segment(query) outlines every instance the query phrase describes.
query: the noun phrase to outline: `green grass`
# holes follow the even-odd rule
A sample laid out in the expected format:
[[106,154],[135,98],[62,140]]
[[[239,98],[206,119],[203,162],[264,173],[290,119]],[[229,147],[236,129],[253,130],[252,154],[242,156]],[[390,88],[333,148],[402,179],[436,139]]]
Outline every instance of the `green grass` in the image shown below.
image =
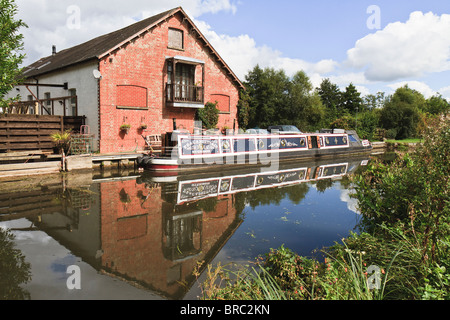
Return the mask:
[[401,144],[416,143],[420,143],[424,141],[421,139],[415,139],[411,138],[409,139],[397,140],[387,139],[386,142],[389,143],[397,143]]

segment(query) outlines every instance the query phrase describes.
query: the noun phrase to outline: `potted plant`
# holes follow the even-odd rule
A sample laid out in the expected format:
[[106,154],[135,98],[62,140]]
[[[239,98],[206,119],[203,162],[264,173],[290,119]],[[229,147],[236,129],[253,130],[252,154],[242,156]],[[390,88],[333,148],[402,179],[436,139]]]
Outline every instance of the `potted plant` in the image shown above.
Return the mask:
[[55,144],[54,151],[56,153],[61,153],[64,151],[65,154],[67,154],[69,150],[70,146],[70,142],[71,134],[70,130],[66,130],[65,132],[55,132],[50,135],[52,139]]
[[126,134],[128,133],[131,127],[131,125],[129,124],[124,123],[124,125],[123,123],[120,127],[120,130]]
[[147,124],[143,123],[139,126],[139,128],[141,131],[145,131],[147,128],[148,127]]

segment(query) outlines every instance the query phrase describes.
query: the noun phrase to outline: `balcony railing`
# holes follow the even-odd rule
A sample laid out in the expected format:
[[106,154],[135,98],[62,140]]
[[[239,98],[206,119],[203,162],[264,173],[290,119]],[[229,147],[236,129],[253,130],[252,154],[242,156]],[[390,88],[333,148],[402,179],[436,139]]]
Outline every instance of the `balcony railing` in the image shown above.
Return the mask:
[[172,104],[181,103],[199,105],[204,105],[204,88],[199,86],[188,85],[172,84],[166,84],[166,99],[167,103]]

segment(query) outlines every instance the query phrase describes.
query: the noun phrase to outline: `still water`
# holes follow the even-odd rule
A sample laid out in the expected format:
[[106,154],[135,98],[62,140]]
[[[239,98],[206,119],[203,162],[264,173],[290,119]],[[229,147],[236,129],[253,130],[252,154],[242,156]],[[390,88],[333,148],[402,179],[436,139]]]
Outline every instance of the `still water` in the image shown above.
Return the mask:
[[[28,283],[19,285],[34,299],[195,299],[200,295],[197,280],[192,274],[200,260],[211,264],[246,263],[282,245],[304,256],[314,256],[321,247],[332,245],[356,229],[359,217],[354,199],[350,197],[351,189],[348,176],[366,165],[368,158],[341,159],[322,162],[298,163],[281,166],[277,172],[266,172],[264,168],[232,171],[163,176],[126,170],[37,177],[0,183],[0,228],[11,230],[15,237],[14,244],[22,253],[29,264],[32,278]],[[69,288],[70,266],[76,266],[79,271],[80,288]]]

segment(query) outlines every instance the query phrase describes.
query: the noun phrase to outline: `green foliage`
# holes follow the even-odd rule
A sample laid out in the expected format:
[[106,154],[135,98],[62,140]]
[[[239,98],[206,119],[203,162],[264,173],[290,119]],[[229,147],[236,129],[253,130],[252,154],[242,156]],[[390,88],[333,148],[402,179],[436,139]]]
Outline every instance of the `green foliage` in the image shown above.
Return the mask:
[[330,124],[330,127],[333,128],[339,128],[347,130],[354,129],[356,128],[356,124],[357,124],[355,117],[353,117],[349,115],[346,115],[342,117],[337,119]]
[[[206,280],[202,283],[201,288],[203,296],[201,298],[204,300],[286,300],[288,299],[284,292],[274,278],[267,272],[264,269],[247,266],[237,266],[232,264],[229,266],[223,266],[219,263],[214,269],[211,265],[207,265],[206,276]],[[200,270],[204,263],[199,263],[196,270],[194,272],[194,276],[199,277],[201,273]]]
[[246,269],[233,272],[220,266],[214,269],[208,267],[206,281],[202,283],[203,299],[237,300],[250,299],[279,300],[364,300],[381,299],[385,283],[384,268],[380,277],[382,284],[378,290],[371,289],[363,251],[354,251],[343,246],[343,250],[338,251],[335,257],[325,259],[324,263],[317,262],[317,260],[301,257],[283,245],[277,249],[271,249],[269,253],[257,260],[257,268]]
[[435,127],[430,128],[424,138],[423,143],[413,153],[393,162],[388,166],[382,163],[372,163],[364,173],[356,181],[356,191],[355,196],[358,200],[359,206],[364,218],[362,222],[366,230],[385,238],[387,242],[400,241],[390,236],[394,232],[398,235],[402,235],[401,242],[409,244],[407,253],[410,257],[414,252],[414,259],[410,259],[417,265],[411,274],[409,279],[406,275],[396,281],[402,281],[416,279],[418,291],[413,293],[415,298],[420,297],[424,298],[441,297],[449,298],[449,261],[448,257],[450,240],[450,174],[450,120],[445,120]]
[[196,116],[197,120],[202,121],[203,125],[206,129],[212,129],[216,128],[219,118],[219,111],[217,108],[217,102],[213,103],[211,102],[207,102],[204,108],[198,110],[196,114]]
[[289,79],[283,70],[263,69],[257,66],[246,76],[246,97],[241,96],[238,106],[238,120],[242,123],[241,127],[260,127],[264,128],[276,124],[292,124],[304,131],[313,131],[324,128],[339,128],[357,130],[359,136],[365,139],[380,139],[380,130],[386,133],[386,137],[390,139],[401,139],[417,137],[421,135],[429,120],[449,112],[450,104],[440,95],[436,95],[426,100],[422,94],[406,85],[397,89],[395,93],[387,96],[382,92],[363,96],[351,82],[343,91],[328,79],[324,79],[318,88],[314,89],[308,77],[302,70]]
[[55,147],[57,147],[59,151],[60,152],[64,151],[66,155],[67,154],[70,148],[71,132],[71,130],[67,130],[64,132],[55,132],[50,135],[51,138],[55,145]]
[[356,112],[361,111],[363,104],[362,105],[363,100],[360,95],[361,95],[357,90],[355,86],[351,83],[346,87],[346,88],[342,95],[343,107],[345,108],[348,113],[353,114],[358,113]]
[[331,83],[329,79],[324,79],[317,91],[325,107],[324,126],[332,128],[340,128],[348,130],[357,130],[358,135],[362,138],[371,140],[374,139],[375,134],[379,125],[379,107],[383,105],[385,100],[384,93],[379,92],[377,95],[369,95],[363,98],[352,83],[342,93],[336,84]]
[[342,93],[337,85],[332,83],[329,79],[324,79],[317,90],[317,91],[326,110],[326,114],[325,119],[326,123],[331,123],[340,116],[340,110],[342,103]]
[[419,110],[425,109],[425,98],[418,92],[405,86],[404,87],[398,88],[390,100],[385,105],[380,114],[380,123],[383,128],[389,130],[389,138],[399,139],[403,139],[416,136],[417,132],[417,128],[421,120]]
[[250,107],[249,100],[250,102],[250,97],[247,91],[245,90],[241,90],[239,94],[240,98],[237,105],[237,116],[239,128],[245,130],[248,128],[249,118]]
[[287,97],[286,93],[288,92],[289,79],[282,70],[277,71],[271,68],[262,69],[257,65],[246,77],[246,81],[245,85],[251,98],[249,102],[250,107],[249,114],[249,127],[259,126],[265,128],[278,122],[282,114],[282,110],[286,109],[287,101]]
[[26,27],[26,24],[21,20],[15,20],[14,17],[17,13],[17,6],[13,0],[0,0],[0,23],[1,27],[0,32],[1,43],[0,50],[0,72],[1,76],[0,83],[0,107],[5,107],[14,100],[18,99],[18,96],[14,99],[4,99],[4,97],[20,80],[21,69],[19,67],[26,55],[20,53],[23,49],[23,35],[19,33],[21,27]]
[[248,126],[266,128],[271,125],[280,124],[292,124],[304,131],[318,129],[323,121],[325,114],[325,110],[319,95],[313,91],[313,87],[307,75],[303,71],[297,72],[291,79],[281,70],[277,71],[271,68],[261,69],[258,65],[246,76],[246,86],[249,97],[249,119]]
[[437,115],[438,114],[445,114],[450,112],[450,103],[440,95],[435,95],[426,100],[426,111],[431,114]]
[[357,119],[356,129],[359,137],[363,139],[373,140],[376,134],[379,122],[379,117],[378,112],[373,110],[371,111],[366,111],[358,114]]
[[30,297],[29,293],[20,286],[31,280],[30,264],[25,261],[25,257],[20,250],[14,248],[14,235],[8,230],[0,229],[0,300],[18,300],[29,299]]

